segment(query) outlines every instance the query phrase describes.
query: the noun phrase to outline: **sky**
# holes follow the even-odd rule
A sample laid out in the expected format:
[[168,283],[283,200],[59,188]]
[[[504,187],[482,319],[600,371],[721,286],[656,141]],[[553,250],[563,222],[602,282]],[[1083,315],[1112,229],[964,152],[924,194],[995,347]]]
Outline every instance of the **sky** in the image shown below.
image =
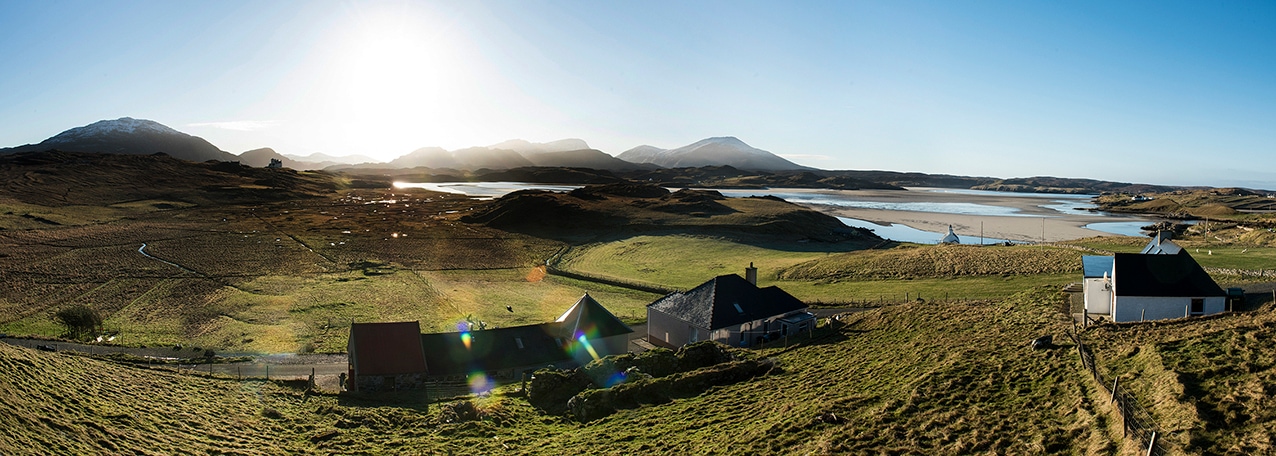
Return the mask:
[[266,146],[286,154],[367,155],[384,161],[429,145],[455,150],[517,138],[540,142],[576,137],[613,156],[641,144],[673,149],[712,136],[732,136],[801,164],[826,169],[884,170],[998,177],[1058,176],[1172,185],[1276,187],[1276,50],[1276,1],[769,1],[269,1],[0,0],[0,147],[36,143],[67,129],[122,116],[149,119],[206,139],[232,154]]

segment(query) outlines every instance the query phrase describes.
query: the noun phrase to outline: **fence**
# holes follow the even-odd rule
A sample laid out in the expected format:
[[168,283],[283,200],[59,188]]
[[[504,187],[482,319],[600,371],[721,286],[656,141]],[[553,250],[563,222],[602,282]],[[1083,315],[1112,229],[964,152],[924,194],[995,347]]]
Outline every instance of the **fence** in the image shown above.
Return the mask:
[[1139,405],[1134,397],[1124,390],[1120,389],[1119,378],[1113,378],[1110,383],[1097,369],[1094,355],[1090,350],[1081,340],[1075,330],[1067,334],[1076,345],[1084,366],[1102,389],[1110,394],[1113,404],[1120,416],[1125,437],[1133,439],[1140,444],[1140,448],[1146,448],[1147,456],[1161,456],[1169,453],[1160,441],[1161,431],[1156,425],[1151,415],[1146,409]]

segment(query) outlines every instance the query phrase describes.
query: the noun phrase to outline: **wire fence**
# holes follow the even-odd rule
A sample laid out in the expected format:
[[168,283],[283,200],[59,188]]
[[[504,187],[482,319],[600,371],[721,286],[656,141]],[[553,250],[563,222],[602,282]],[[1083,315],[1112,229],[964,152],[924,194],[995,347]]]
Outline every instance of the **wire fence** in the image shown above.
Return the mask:
[[1110,395],[1112,403],[1120,416],[1125,437],[1132,439],[1146,449],[1147,456],[1160,456],[1169,454],[1163,443],[1160,442],[1161,431],[1148,411],[1140,405],[1133,396],[1121,388],[1118,376],[1110,381],[1103,376],[1098,369],[1096,361],[1092,351],[1082,342],[1080,336],[1074,329],[1068,335],[1076,345],[1080,357],[1084,366],[1102,389]]

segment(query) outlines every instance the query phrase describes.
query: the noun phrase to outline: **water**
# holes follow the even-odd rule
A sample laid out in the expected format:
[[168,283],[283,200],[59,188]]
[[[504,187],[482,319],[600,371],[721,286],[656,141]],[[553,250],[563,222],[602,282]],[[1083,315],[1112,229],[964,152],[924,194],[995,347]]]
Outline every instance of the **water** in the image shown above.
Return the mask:
[[[798,204],[870,209],[937,213],[982,216],[1041,217],[1041,214],[1027,214],[1013,207],[963,202],[925,202],[866,201],[844,193],[837,192],[797,191],[789,189],[714,189],[728,197],[773,196]],[[558,185],[515,182],[472,182],[416,183],[394,182],[396,188],[421,188],[434,191],[467,195],[480,199],[494,199],[515,191],[532,189],[564,192],[583,187],[579,185]],[[989,197],[1022,198],[1036,198],[1044,201],[1036,206],[1064,214],[1072,215],[1096,207],[1090,202],[1094,195],[1007,192],[964,189],[914,188],[910,192],[945,193]],[[936,243],[946,234],[920,230],[900,224],[883,225],[856,219],[837,217],[849,226],[873,229],[881,237],[901,242]],[[1128,236],[1144,236],[1139,227],[1149,225],[1152,221],[1093,222],[1085,228],[1106,233]],[[961,236],[962,243],[978,244],[980,238]],[[983,242],[989,244],[1007,242],[1003,239],[985,238]],[[1103,213],[1087,213],[1087,215],[1108,215]]]
[[787,191],[781,190],[758,189],[754,190],[717,190],[727,197],[775,196],[797,204],[811,204],[853,208],[924,212],[987,216],[1023,216],[1040,217],[1040,215],[1023,214],[1017,208],[971,203],[931,202],[906,202],[870,201],[850,199],[844,194]]
[[[936,233],[917,229],[901,224],[890,224],[882,225],[872,222],[844,217],[837,217],[840,221],[848,226],[871,229],[877,235],[882,238],[900,242],[906,242],[922,244],[937,244],[947,233]],[[981,239],[977,236],[966,236],[958,235],[961,244],[980,245]],[[985,244],[997,244],[1011,241],[986,237],[981,241]]]
[[518,182],[458,182],[436,183],[420,183],[394,182],[394,188],[420,188],[440,192],[467,195],[481,200],[494,199],[519,190],[545,190],[559,192],[570,191],[582,187],[582,185],[565,185],[533,184]]
[[1154,223],[1147,221],[1137,221],[1135,222],[1101,222],[1091,223],[1084,226],[1085,228],[1102,232],[1126,236],[1134,236],[1139,237],[1148,235],[1140,228]]

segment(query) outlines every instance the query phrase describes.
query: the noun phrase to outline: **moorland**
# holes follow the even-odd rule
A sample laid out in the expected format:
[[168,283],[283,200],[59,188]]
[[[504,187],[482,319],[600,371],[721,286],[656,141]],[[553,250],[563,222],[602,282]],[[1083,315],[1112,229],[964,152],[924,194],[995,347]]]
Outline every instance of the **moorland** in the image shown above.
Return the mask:
[[[1081,254],[1138,251],[1145,238],[1102,237],[1034,245],[970,246],[900,244],[836,224],[836,219],[774,198],[723,198],[711,191],[676,191],[625,182],[566,193],[520,192],[491,202],[415,189],[392,189],[386,176],[254,168],[232,163],[192,163],[166,157],[59,153],[0,156],[0,332],[52,338],[69,336],[52,316],[59,309],[82,304],[100,313],[112,343],[133,346],[195,345],[232,353],[343,352],[350,321],[418,320],[426,332],[448,330],[467,317],[500,326],[548,322],[586,291],[627,323],[642,324],[645,306],[660,295],[621,285],[629,282],[681,290],[754,262],[761,283],[778,285],[805,301],[823,306],[873,308],[825,321],[811,337],[759,350],[778,367],[765,375],[626,410],[586,423],[536,410],[518,384],[502,385],[488,394],[355,396],[298,388],[290,383],[171,372],[66,353],[47,353],[0,344],[0,452],[7,454],[228,452],[241,453],[565,453],[743,453],[1106,454],[1141,451],[1124,436],[1105,391],[1088,376],[1070,339],[1074,298],[1062,289],[1079,278]],[[1179,230],[1178,238],[1223,286],[1243,286],[1253,293],[1241,312],[1162,324],[1097,326],[1082,331],[1106,375],[1120,377],[1165,433],[1161,444],[1176,453],[1211,454],[1271,452],[1273,373],[1270,286],[1274,248],[1269,216],[1245,206]],[[1205,197],[1171,209],[1178,212],[1249,203]],[[1031,351],[1028,340],[1053,334],[1053,348]],[[585,279],[543,274],[549,268],[572,271]]]

